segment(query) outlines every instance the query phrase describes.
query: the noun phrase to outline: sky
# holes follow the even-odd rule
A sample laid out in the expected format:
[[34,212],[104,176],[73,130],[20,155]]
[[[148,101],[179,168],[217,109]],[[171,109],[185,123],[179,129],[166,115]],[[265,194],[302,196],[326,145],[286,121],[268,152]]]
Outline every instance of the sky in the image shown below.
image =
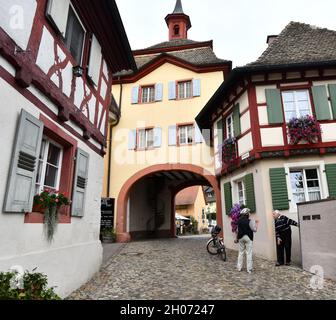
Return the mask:
[[[278,35],[290,21],[302,22],[324,28],[336,30],[336,0],[330,0],[196,0],[182,0],[184,12],[191,17],[192,27],[189,31],[188,38],[192,40],[201,41],[214,40],[214,52],[220,58],[233,61],[233,66],[241,66],[256,60],[267,47],[266,40],[268,35]],[[132,49],[142,49],[161,42],[168,41],[168,29],[164,19],[168,13],[172,13],[175,6],[176,0],[116,0]]]

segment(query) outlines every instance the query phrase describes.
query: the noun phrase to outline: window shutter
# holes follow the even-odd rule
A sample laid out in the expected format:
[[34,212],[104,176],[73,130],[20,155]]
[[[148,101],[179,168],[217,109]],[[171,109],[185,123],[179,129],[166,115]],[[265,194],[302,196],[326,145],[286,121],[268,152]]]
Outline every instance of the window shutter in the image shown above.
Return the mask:
[[96,86],[97,85],[98,85],[100,74],[101,65],[102,59],[102,50],[100,45],[98,41],[94,35],[92,37],[90,54],[88,72],[88,76],[92,79]]
[[237,137],[241,134],[241,130],[240,115],[240,107],[239,103],[235,105],[233,109],[233,120],[234,132],[234,136]]
[[89,154],[82,150],[78,148],[77,152],[76,161],[76,169],[74,178],[74,187],[72,203],[72,216],[77,217],[84,217],[85,198],[86,194],[88,177],[89,163]]
[[225,205],[226,215],[230,215],[231,210],[233,206],[232,193],[232,187],[230,182],[224,184],[224,189]]
[[193,95],[194,97],[198,97],[201,96],[201,80],[199,79],[194,79],[193,82]]
[[163,99],[163,84],[156,84],[155,87],[155,101],[162,101]]
[[203,138],[202,133],[200,129],[196,123],[195,125],[195,143],[198,144],[203,143]]
[[286,179],[286,173],[284,168],[272,168],[274,169],[270,169],[270,180],[272,196],[273,208],[275,210],[288,210],[289,208],[289,203],[287,186]]
[[276,89],[267,89],[265,90],[267,106],[268,120],[269,124],[279,124],[284,122],[284,116],[283,111],[281,94],[280,90]]
[[70,0],[49,0],[48,2],[46,15],[54,24],[62,35],[64,37],[66,32],[67,22],[70,5]]
[[132,88],[132,104],[138,104],[139,100],[139,86],[136,86]]
[[322,86],[316,86],[312,87],[313,98],[315,107],[316,116],[317,120],[327,120],[331,119],[331,115],[330,114],[328,98],[326,88],[323,84]]
[[136,142],[137,134],[136,130],[131,130],[130,132],[129,130],[128,143],[128,150],[135,150],[136,148]]
[[328,86],[330,98],[331,100],[332,111],[333,115],[333,119],[336,119],[336,84],[329,84]]
[[177,129],[176,125],[171,125],[173,126],[169,126],[168,139],[169,140],[168,143],[169,146],[176,146],[177,142]]
[[169,100],[175,100],[176,98],[176,83],[174,80],[173,82],[169,82],[168,89],[169,89],[168,96]]
[[224,140],[223,123],[223,119],[222,119],[217,122],[217,128],[218,144],[220,145],[222,144]]
[[252,173],[245,176],[244,180],[246,191],[246,203],[247,207],[251,210],[251,213],[255,213],[256,211],[255,191],[254,186],[254,180],[253,173]]
[[160,148],[162,144],[162,129],[160,128],[154,128],[154,147],[156,148]]
[[35,188],[37,168],[43,133],[43,123],[33,116],[24,110],[22,110],[21,113],[15,141],[10,170],[9,173],[3,211],[9,213],[26,212],[30,212],[32,211]]
[[327,179],[329,192],[329,196],[333,198],[336,198],[336,164],[329,164],[325,166],[325,167]]

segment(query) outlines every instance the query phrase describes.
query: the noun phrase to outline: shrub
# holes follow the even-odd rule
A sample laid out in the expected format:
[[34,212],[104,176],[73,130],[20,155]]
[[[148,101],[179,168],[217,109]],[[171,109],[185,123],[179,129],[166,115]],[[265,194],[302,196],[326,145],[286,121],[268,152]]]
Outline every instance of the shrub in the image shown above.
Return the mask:
[[18,274],[15,272],[4,272],[0,273],[0,300],[61,300],[61,298],[54,292],[54,288],[47,288],[48,283],[47,276],[41,273],[37,273],[33,272],[37,269],[34,269],[32,273],[27,271],[24,273],[22,281],[23,285],[21,287],[13,285]]

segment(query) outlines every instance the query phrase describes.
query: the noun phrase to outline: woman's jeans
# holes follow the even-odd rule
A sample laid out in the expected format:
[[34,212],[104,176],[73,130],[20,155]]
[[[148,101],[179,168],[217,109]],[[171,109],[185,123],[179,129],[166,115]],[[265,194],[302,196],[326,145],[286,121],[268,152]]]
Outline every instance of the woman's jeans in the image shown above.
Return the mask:
[[241,271],[243,267],[244,257],[244,253],[246,253],[247,263],[247,271],[250,272],[252,271],[253,267],[253,262],[252,255],[253,255],[252,251],[253,243],[247,235],[246,235],[241,239],[239,241],[239,251],[237,267],[238,270]]

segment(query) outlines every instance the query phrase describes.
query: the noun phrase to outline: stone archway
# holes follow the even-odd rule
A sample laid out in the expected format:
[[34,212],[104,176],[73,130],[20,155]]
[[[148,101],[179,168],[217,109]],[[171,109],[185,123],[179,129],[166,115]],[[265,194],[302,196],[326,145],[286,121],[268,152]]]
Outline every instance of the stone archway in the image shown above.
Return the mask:
[[[206,185],[210,186],[214,189],[216,200],[218,216],[218,223],[222,228],[222,215],[221,192],[216,177],[202,167],[189,164],[164,164],[162,165],[155,165],[144,169],[138,172],[128,179],[121,189],[118,196],[117,203],[117,221],[116,225],[117,239],[118,242],[127,242],[131,241],[131,237],[127,230],[127,205],[131,189],[137,182],[146,177],[148,177],[154,174],[168,174],[176,172],[185,172],[191,174],[195,178],[179,183],[171,189],[171,202],[173,205],[176,194],[180,191],[188,187],[198,185]],[[174,206],[172,206],[171,219],[171,237],[175,237],[175,225],[174,221],[175,217]]]

